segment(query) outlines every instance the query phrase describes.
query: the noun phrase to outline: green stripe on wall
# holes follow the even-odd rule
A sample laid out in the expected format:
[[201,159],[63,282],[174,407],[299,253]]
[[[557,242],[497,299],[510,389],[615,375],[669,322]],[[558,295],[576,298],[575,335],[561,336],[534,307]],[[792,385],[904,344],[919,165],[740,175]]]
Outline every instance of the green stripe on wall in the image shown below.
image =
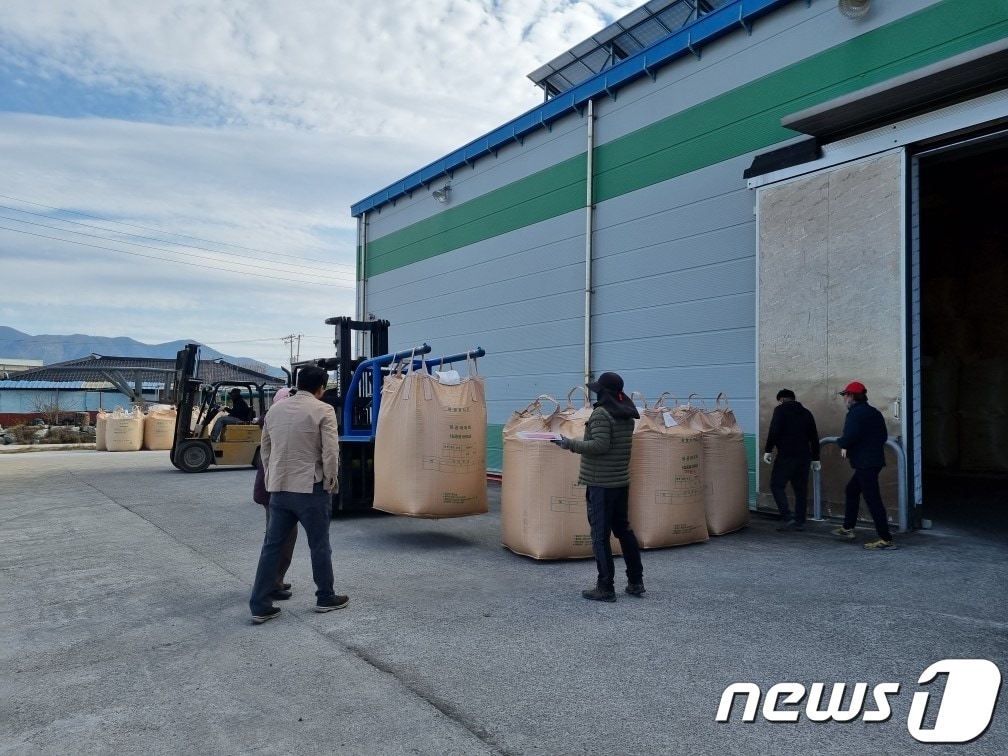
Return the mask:
[[[797,134],[779,125],[781,117],[1007,37],[1006,0],[945,1],[650,125],[596,149],[596,201],[604,201],[757,150],[765,149]],[[586,156],[582,154],[368,243],[367,273],[370,277],[567,213],[584,206]]]
[[582,154],[451,209],[447,209],[425,220],[371,242],[368,247],[368,277],[373,276],[418,261],[566,213],[584,206],[585,192],[586,154]]

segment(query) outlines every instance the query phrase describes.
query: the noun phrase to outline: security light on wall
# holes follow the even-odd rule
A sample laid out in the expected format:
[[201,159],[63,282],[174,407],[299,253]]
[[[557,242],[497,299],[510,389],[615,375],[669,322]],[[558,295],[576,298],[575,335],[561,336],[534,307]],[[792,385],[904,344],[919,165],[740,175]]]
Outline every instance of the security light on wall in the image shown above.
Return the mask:
[[446,183],[442,188],[433,192],[432,195],[436,201],[443,204],[448,201],[448,194],[451,189],[450,183]]
[[851,19],[857,19],[866,15],[870,7],[870,0],[839,0],[838,8],[842,15]]

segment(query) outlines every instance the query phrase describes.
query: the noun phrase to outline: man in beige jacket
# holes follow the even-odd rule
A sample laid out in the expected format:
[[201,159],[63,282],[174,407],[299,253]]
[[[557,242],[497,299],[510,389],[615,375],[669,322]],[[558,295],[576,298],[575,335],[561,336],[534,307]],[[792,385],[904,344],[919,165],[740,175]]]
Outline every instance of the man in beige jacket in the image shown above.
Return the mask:
[[267,490],[270,494],[270,520],[258,566],[250,603],[253,623],[260,624],[279,615],[281,610],[271,604],[280,550],[292,527],[300,522],[306,533],[310,551],[317,601],[315,612],[326,612],[345,607],[349,600],[348,596],[335,594],[329,534],[331,511],[331,493],[338,489],[339,441],[337,421],[333,407],[321,400],[329,375],[321,367],[306,367],[298,373],[297,392],[266,413],[260,450]]

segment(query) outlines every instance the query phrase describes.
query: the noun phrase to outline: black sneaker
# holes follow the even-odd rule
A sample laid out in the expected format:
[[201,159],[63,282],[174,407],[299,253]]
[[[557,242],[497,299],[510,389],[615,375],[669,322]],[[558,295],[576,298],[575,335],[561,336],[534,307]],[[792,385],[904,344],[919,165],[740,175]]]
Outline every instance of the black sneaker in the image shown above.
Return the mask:
[[253,624],[262,624],[280,615],[282,609],[278,607],[273,607],[260,614],[253,614],[252,619]]
[[592,589],[587,589],[582,591],[582,596],[586,599],[597,601],[614,602],[617,600],[615,593],[613,589],[604,589],[597,586]]
[[642,582],[638,583],[628,583],[625,589],[625,593],[638,597],[642,597],[647,592]]
[[795,523],[794,518],[787,518],[777,527],[777,531],[786,531],[794,529]]
[[289,600],[292,596],[292,591],[285,589],[278,589],[273,591],[270,595],[271,598],[275,600]]
[[337,595],[332,598],[324,600],[320,599],[315,607],[315,611],[319,613],[323,613],[341,609],[347,606],[350,597],[343,595]]
[[804,531],[804,522],[798,522],[794,520],[788,520],[782,524],[776,529],[779,531]]

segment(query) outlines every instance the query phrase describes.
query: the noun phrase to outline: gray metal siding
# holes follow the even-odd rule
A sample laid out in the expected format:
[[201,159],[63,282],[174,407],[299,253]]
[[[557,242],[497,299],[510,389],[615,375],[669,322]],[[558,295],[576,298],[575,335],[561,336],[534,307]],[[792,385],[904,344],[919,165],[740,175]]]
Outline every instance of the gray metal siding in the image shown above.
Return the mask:
[[[486,377],[489,423],[503,424],[512,413],[543,393],[566,392],[571,386],[568,367],[582,364],[583,327],[581,318],[573,315],[583,311],[584,250],[582,213],[573,213],[390,272],[370,280],[370,311],[391,321],[390,349],[405,349],[426,341],[435,349],[432,354],[458,352],[479,345],[487,349],[487,357],[480,361],[479,372]],[[579,368],[575,384],[582,381]]]
[[612,369],[622,373],[629,386],[652,400],[666,390],[682,400],[696,391],[710,404],[719,392],[726,392],[743,430],[755,431],[755,338],[756,226],[753,210],[754,193],[746,189],[741,173],[751,160],[747,157],[721,163],[600,204],[596,214],[595,299],[593,309],[593,369],[597,372]]
[[[399,230],[438,213],[447,207],[470,200],[585,152],[587,148],[586,124],[583,117],[573,116],[558,121],[551,131],[541,130],[527,136],[522,144],[517,143],[500,151],[496,157],[484,157],[471,166],[457,170],[452,177],[445,177],[432,183],[429,191],[419,191],[381,208],[380,212],[371,211],[368,215],[368,237],[372,240]],[[450,181],[452,188],[448,205],[441,205],[433,199],[430,192]]]
[[840,14],[835,2],[794,2],[756,21],[752,34],[738,33],[721,38],[703,47],[700,58],[689,57],[658,70],[655,81],[644,78],[619,91],[617,98],[597,101],[597,142],[601,144],[647,126],[660,119],[702,103],[716,95],[733,89],[772,73],[786,66],[821,52],[825,47],[885,25],[936,3],[941,0],[901,0],[897,2],[875,3],[866,17],[853,22]]
[[[596,207],[592,369],[620,371],[629,389],[643,391],[652,401],[664,390],[680,398],[697,391],[710,403],[718,392],[726,392],[745,432],[756,432],[756,227],[753,195],[741,177],[753,155],[744,155],[601,203]],[[541,392],[558,393],[582,381],[584,213],[574,212],[385,273],[368,281],[368,310],[391,320],[394,349],[427,340],[438,351],[460,351],[478,343],[488,350],[480,371],[487,377],[491,423],[501,423]],[[735,34],[705,48],[701,60],[686,58],[659,72],[655,83],[646,78],[621,91],[616,98],[597,101],[597,144],[616,139],[820,51],[824,43],[838,43],[933,4],[933,0],[908,0],[899,4],[877,3],[865,21],[850,22],[837,11],[835,3],[794,3],[759,21],[753,35]],[[572,116],[510,147],[453,177],[452,201],[461,202],[512,182],[585,151],[585,118]],[[418,195],[370,218],[372,239],[397,230],[439,211],[432,198]]]

